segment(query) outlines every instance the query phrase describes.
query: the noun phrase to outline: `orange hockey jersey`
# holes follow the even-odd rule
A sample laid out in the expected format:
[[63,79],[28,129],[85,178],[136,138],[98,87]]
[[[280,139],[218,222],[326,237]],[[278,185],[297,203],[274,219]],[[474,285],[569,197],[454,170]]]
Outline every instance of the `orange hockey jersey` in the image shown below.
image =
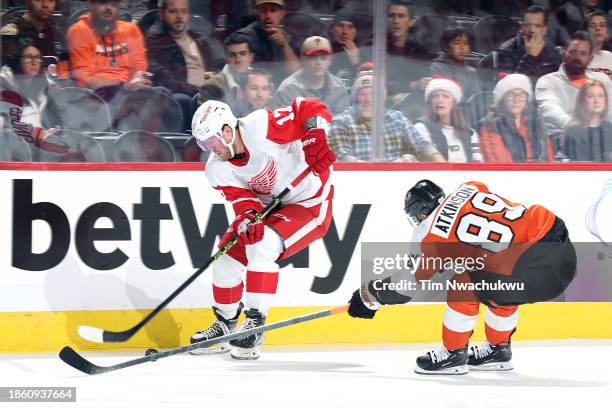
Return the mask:
[[[468,182],[461,185],[456,191],[449,195],[428,219],[428,230],[421,242],[421,261],[415,275],[417,280],[427,280],[440,270],[440,262],[432,262],[437,259],[472,260],[473,265],[484,270],[504,275],[510,275],[519,257],[532,245],[543,237],[551,229],[556,217],[552,212],[539,205],[535,205],[528,208],[521,204],[512,202],[489,191],[482,182]],[[477,258],[481,262],[474,262]]]

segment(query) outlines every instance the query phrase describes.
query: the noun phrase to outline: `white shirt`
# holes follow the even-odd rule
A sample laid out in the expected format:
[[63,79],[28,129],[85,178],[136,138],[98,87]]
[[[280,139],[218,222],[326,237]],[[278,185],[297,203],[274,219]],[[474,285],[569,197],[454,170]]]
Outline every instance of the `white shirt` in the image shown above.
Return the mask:
[[[464,163],[468,162],[468,156],[460,139],[457,135],[453,127],[448,125],[441,125],[442,132],[446,139],[448,146],[448,162],[459,163]],[[421,122],[419,122],[414,125],[418,132],[424,137],[431,139],[431,136],[425,124]],[[472,152],[472,161],[477,162],[483,161],[479,149],[474,149]],[[478,136],[472,129],[471,140],[471,144],[478,145]]]
[[602,49],[598,54],[593,54],[593,59],[591,63],[588,67],[592,72],[600,72],[605,74],[612,79],[612,52],[607,51]]

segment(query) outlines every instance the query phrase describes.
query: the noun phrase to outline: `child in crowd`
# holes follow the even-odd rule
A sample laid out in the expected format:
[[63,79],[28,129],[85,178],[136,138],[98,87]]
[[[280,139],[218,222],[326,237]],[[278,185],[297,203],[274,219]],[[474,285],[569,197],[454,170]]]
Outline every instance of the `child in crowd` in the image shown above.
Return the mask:
[[543,129],[538,120],[535,109],[530,109],[530,102],[532,98],[532,87],[530,79],[522,74],[508,74],[497,83],[493,92],[494,98],[493,107],[483,120],[479,130],[480,144],[485,162],[522,162],[545,161],[552,156],[552,152],[544,148],[544,136]]
[[466,100],[479,90],[476,70],[466,63],[466,58],[471,50],[473,42],[473,38],[472,34],[462,28],[456,27],[445,29],[440,38],[440,44],[443,51],[443,55],[435,59],[431,66],[431,72],[432,76],[436,75],[449,77],[457,82],[461,85],[463,92],[463,96]]
[[418,120],[415,127],[422,136],[431,139],[439,152],[447,162],[482,162],[477,133],[469,125],[459,104],[462,98],[462,90],[459,84],[449,78],[441,77],[435,77],[429,83],[425,91],[425,99],[427,106],[427,112],[425,117]]

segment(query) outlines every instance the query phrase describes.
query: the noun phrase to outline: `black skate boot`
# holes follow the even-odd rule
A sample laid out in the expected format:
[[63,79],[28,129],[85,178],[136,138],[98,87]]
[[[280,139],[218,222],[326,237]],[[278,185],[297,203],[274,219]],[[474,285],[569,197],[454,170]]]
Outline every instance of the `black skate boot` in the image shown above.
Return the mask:
[[[190,339],[191,344],[208,340],[228,334],[234,331],[243,306],[240,302],[235,318],[229,319],[224,318],[219,312],[217,308],[213,306],[213,311],[217,319],[212,324],[208,329],[196,332]],[[229,346],[227,342],[215,344],[209,347],[192,350],[188,353],[195,355],[204,355],[225,353],[229,351]]]
[[452,375],[466,374],[468,371],[467,363],[468,359],[467,347],[451,351],[447,350],[443,345],[438,348],[428,352],[424,355],[417,357],[417,365],[414,370],[414,371],[419,374]]
[[486,341],[479,345],[470,346],[468,354],[468,364],[469,370],[476,371],[507,371],[513,369],[512,354],[510,342],[500,344],[496,346],[491,345],[488,341]]
[[[259,358],[261,350],[261,345],[265,339],[263,333],[261,334],[256,334],[240,339],[233,340],[229,342],[230,348],[230,354],[232,358],[240,360],[254,360]],[[236,332],[242,331],[254,328],[265,324],[265,316],[256,309],[250,309],[244,311],[246,318],[240,327]]]

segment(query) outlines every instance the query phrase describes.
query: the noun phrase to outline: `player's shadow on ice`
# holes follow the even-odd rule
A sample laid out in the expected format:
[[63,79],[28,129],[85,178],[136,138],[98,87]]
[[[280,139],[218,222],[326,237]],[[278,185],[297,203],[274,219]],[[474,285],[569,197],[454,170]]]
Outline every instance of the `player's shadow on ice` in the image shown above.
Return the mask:
[[[492,372],[480,372],[476,375],[490,375],[490,378],[483,378],[475,377],[473,372],[465,375],[447,376],[435,376],[431,375],[426,377],[416,374],[417,378],[413,376],[404,378],[411,381],[435,382],[444,385],[465,387],[470,386],[475,386],[479,387],[484,386],[515,387],[540,387],[563,388],[606,387],[607,383],[601,382],[578,380],[559,378],[548,378],[526,375],[515,372],[500,372],[496,373]],[[389,377],[383,377],[398,379],[401,377]]]
[[373,372],[367,369],[363,364],[343,363],[308,361],[273,361],[259,360],[257,361],[239,362],[229,369],[233,371],[250,372],[280,371],[291,372],[314,372],[327,373],[332,372],[336,373],[357,374],[368,374]]
[[[141,266],[137,263],[129,264],[131,260],[125,265],[127,269],[123,279],[110,272],[104,271],[81,270],[84,266],[69,254],[59,267],[46,271],[44,281],[44,296],[50,310],[75,310],[63,312],[65,328],[68,340],[81,349],[107,349],[108,345],[89,342],[82,339],[77,333],[78,326],[88,325],[108,330],[120,331],[129,329],[144,317],[163,300],[151,297],[142,290],[131,284],[130,281],[140,282],[143,277],[133,276]],[[147,348],[153,342],[156,347],[173,347],[179,344],[179,334],[182,324],[177,323],[169,311],[163,310],[155,318],[136,334],[132,340],[123,344],[130,348]],[[101,314],[89,312],[89,310],[100,311],[112,309],[109,305],[116,305],[129,303],[125,311],[105,312],[106,317],[110,313],[115,313],[112,318],[116,319],[109,327],[108,317],[100,319]],[[138,312],[137,320],[133,317],[133,309]],[[163,282],[163,277],[159,276],[160,282]]]

